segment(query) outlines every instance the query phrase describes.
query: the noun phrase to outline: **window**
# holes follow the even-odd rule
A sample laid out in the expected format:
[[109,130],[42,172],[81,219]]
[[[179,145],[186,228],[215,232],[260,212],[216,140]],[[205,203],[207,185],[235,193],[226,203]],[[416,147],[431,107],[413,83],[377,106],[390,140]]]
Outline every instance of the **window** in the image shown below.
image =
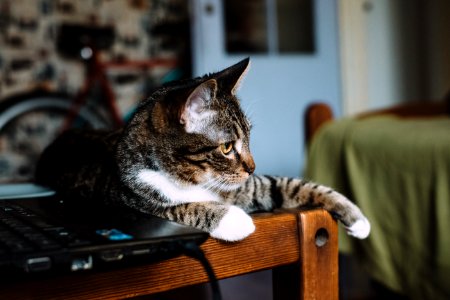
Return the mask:
[[282,54],[295,53],[310,53],[314,52],[314,32],[313,7],[312,0],[248,0],[244,1],[234,0],[224,0],[225,25],[226,51],[231,54],[244,53],[252,53],[271,54],[278,53]]

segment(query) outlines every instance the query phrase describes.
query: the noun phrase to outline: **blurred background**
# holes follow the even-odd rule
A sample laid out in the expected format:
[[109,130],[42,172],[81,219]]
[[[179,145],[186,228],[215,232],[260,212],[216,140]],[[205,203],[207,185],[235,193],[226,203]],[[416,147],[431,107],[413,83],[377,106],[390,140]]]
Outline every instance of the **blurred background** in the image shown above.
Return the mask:
[[[125,121],[136,103],[147,96],[152,89],[165,82],[212,72],[232,64],[245,57],[251,57],[252,67],[240,92],[243,107],[254,123],[252,146],[259,173],[296,176],[302,172],[304,151],[302,114],[311,101],[327,102],[338,116],[351,114],[413,100],[441,99],[448,90],[450,79],[448,0],[423,1],[351,0],[251,0],[247,1],[179,0],[37,0],[0,0],[0,110],[5,111],[20,99],[33,97],[20,95],[44,90],[50,93],[63,93],[68,107],[73,107],[74,98],[83,90],[87,80],[94,81],[89,51],[82,53],[82,49],[94,44],[108,82],[114,93],[114,99],[100,100],[105,90],[93,84],[88,87],[89,93],[80,100],[91,114],[100,115],[85,123],[93,127],[111,126],[107,123],[110,102]],[[6,123],[14,123],[10,114],[0,114],[0,181],[29,180],[36,155],[53,137],[64,117],[22,112],[29,107],[19,110],[25,115],[19,123],[8,127]]]
[[[338,116],[354,114],[369,109],[384,107],[407,101],[441,99],[450,87],[449,2],[444,0],[378,1],[346,0],[251,0],[247,1],[177,0],[37,0],[0,0],[0,109],[4,111],[27,96],[17,97],[37,90],[63,94],[70,108],[88,79],[93,82],[92,60],[83,48],[94,45],[108,82],[114,93],[114,99],[101,100],[106,89],[92,84],[87,95],[81,101],[98,120],[87,121],[89,126],[108,127],[109,101],[124,120],[131,114],[136,103],[147,96],[152,89],[165,82],[212,72],[232,64],[245,57],[251,57],[252,67],[240,91],[242,105],[254,124],[252,147],[259,173],[298,176],[304,167],[303,111],[313,101],[327,102]],[[60,112],[59,116],[28,113],[14,124],[11,115],[0,113],[0,181],[28,180],[32,171],[30,166],[43,146],[49,142],[64,118]]]
[[[450,0],[191,0],[0,0],[0,182],[28,181],[32,178],[34,163],[42,150],[61,130],[72,127],[115,128],[127,120],[137,103],[162,83],[217,71],[246,57],[251,57],[251,69],[239,92],[244,109],[254,124],[251,145],[259,173],[290,176],[302,175],[305,164],[305,151],[303,116],[308,105],[318,101],[327,103],[338,117],[354,115],[361,112],[416,101],[436,101],[444,98],[450,88]],[[357,289],[356,293],[348,292],[347,296],[364,294],[365,290]],[[268,292],[264,290],[258,298],[263,299]],[[258,276],[258,280],[267,280],[266,276]]]
[[191,17],[190,8],[187,1],[110,1],[22,0],[16,1],[0,0],[0,182],[29,181],[33,176],[34,164],[44,147],[50,143],[58,133],[70,127],[87,127],[113,129],[123,124],[132,113],[137,103],[148,96],[151,90],[165,82],[192,76],[191,42]]

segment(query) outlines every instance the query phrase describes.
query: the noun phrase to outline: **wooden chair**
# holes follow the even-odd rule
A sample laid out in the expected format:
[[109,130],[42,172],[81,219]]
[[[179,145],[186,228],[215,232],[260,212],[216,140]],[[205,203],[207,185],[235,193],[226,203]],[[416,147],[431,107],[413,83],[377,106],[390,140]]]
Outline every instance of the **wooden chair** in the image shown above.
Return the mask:
[[[450,92],[444,101],[434,102],[429,101],[425,102],[409,103],[385,109],[372,111],[355,116],[354,119],[361,119],[368,118],[372,116],[387,115],[389,114],[398,116],[402,118],[422,118],[433,119],[432,116],[438,116],[437,120],[441,119],[441,116],[450,115]],[[327,104],[321,103],[314,103],[306,110],[304,118],[305,120],[305,134],[306,144],[310,145],[321,126],[334,119],[332,109]],[[381,236],[390,236],[390,238],[383,239],[383,242],[387,245],[385,251],[389,252],[390,257],[394,257],[398,256],[398,253],[391,249],[389,242],[395,244],[401,235],[401,234],[396,235],[391,233],[396,230],[384,229],[384,226],[379,224],[384,224],[382,214],[373,213],[374,219],[370,220],[375,224],[372,228],[374,233],[377,232]],[[352,246],[351,247],[360,258],[360,263],[367,262],[365,266],[367,268],[369,276],[373,276],[370,272],[374,265],[369,262],[374,261],[383,261],[383,259],[376,256],[375,248],[380,246],[371,246],[370,240],[369,243],[363,247],[358,247],[358,245]],[[342,166],[337,163],[338,167],[332,164],[329,167],[337,170],[338,178],[328,179],[327,185],[328,184],[336,188],[340,188],[344,190],[350,185],[350,181],[342,178],[346,178],[345,169],[348,165],[342,164]],[[398,286],[404,285],[406,290],[412,287],[407,285],[414,285],[414,283],[408,282],[401,282],[401,275],[398,275],[399,278],[388,278],[387,273],[380,273],[380,269],[385,270],[381,267],[373,273],[377,273],[379,277],[375,279],[382,284],[393,287],[387,283],[397,284],[397,291],[399,291]],[[341,142],[342,132],[338,130],[345,127],[339,127],[339,122],[336,122],[336,124],[338,131],[333,131],[332,124],[327,129],[317,142],[322,142],[328,137],[331,145],[337,140],[340,141],[335,143],[337,144]],[[434,282],[426,287],[433,286],[433,288],[427,289],[426,293],[433,293],[436,295],[447,292],[448,294],[448,289],[444,291],[441,286],[445,286],[445,281],[438,281],[441,285],[435,282]],[[396,266],[396,271],[398,274],[402,274],[408,267],[406,262],[403,266],[400,258],[398,261],[392,260],[392,264]],[[376,203],[375,205],[366,207],[372,209],[381,204],[381,201],[386,200],[392,203],[394,199],[380,199],[375,196],[372,203]],[[364,203],[368,203],[372,200],[362,197],[364,200],[355,198],[356,204],[359,205]],[[370,178],[367,182],[357,183],[360,190],[362,184],[373,185],[375,180],[374,178]],[[443,252],[444,250],[440,249],[438,250],[431,248],[430,253],[423,254],[425,258],[427,255],[432,256],[437,252]],[[322,149],[330,149],[330,154],[335,150],[328,146],[330,144],[322,143],[317,147],[322,147]],[[416,292],[425,293],[425,291],[419,289],[423,288],[419,286],[413,293],[418,297],[426,298]],[[363,157],[364,151],[361,147],[356,149],[349,147],[359,154],[359,158]],[[355,133],[355,137],[349,134],[352,138],[348,138],[352,146],[356,144],[355,140],[359,136]],[[412,251],[413,254],[424,250],[413,251],[411,244],[403,248]],[[430,271],[420,269],[426,274],[431,274],[437,268],[436,266]],[[407,236],[411,233],[406,230],[397,231],[401,233]],[[314,166],[314,162],[308,160],[309,166]],[[320,177],[312,179],[320,181],[324,180]],[[431,198],[435,192],[431,190],[429,192]],[[391,186],[387,186],[386,189],[396,189]],[[355,187],[353,185],[347,189],[351,190]],[[381,216],[381,218],[377,220],[374,216]],[[384,158],[391,163],[393,162],[388,158]],[[391,228],[395,225],[390,224],[389,226],[385,226]],[[328,154],[324,154],[319,158],[323,158]],[[427,224],[423,224],[423,228],[427,228]],[[337,161],[336,157],[332,156],[334,161]],[[342,248],[345,248],[344,243],[341,243]],[[349,131],[354,130],[356,131],[353,126]],[[392,215],[393,211],[385,215]],[[440,270],[445,269],[445,266],[438,269]],[[387,278],[385,282],[382,282],[383,278]],[[438,222],[437,220],[433,220],[433,223]],[[421,201],[426,201],[426,199],[421,199]],[[375,245],[374,240],[371,245]],[[443,278],[448,273],[444,273]],[[404,210],[401,214],[405,214]],[[436,235],[436,239],[440,238]],[[431,177],[433,175],[426,175]],[[344,171],[340,173],[343,169]],[[435,297],[430,297],[434,299]],[[318,144],[313,145],[317,146]]]
[[[338,299],[338,260],[337,227],[336,221],[323,209],[300,211],[281,211],[273,213],[257,214],[253,216],[256,227],[255,233],[243,241],[235,243],[225,243],[212,239],[207,240],[202,247],[218,278],[221,279],[266,269],[273,269],[274,299]],[[186,256],[182,256],[152,264],[107,271],[69,274],[52,278],[44,278],[11,282],[0,281],[0,299],[121,299],[152,294],[177,288],[207,282],[208,278],[199,262]]]
[[[450,114],[450,92],[444,99],[444,101],[432,102],[417,102],[399,105],[385,109],[371,111],[359,114],[357,117],[362,118],[366,118],[371,116],[387,114],[393,114],[398,116],[407,118],[410,117],[428,117],[441,114]],[[306,109],[304,117],[305,139],[307,143],[309,143],[319,128],[325,123],[334,119],[334,115],[330,106],[324,103],[313,103]]]

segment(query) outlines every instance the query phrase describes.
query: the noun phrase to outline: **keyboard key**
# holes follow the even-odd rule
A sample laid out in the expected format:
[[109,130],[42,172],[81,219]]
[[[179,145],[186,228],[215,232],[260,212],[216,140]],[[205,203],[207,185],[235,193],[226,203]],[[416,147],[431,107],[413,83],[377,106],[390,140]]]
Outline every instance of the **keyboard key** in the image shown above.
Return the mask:
[[86,246],[92,244],[90,241],[83,239],[76,238],[72,240],[67,244],[72,247],[79,246]]
[[6,205],[3,201],[0,205],[0,248],[2,244],[10,252],[15,253],[31,251],[35,248],[43,250],[52,250],[68,246],[84,246],[92,244],[92,242],[82,238],[77,234],[66,228],[52,223],[44,219],[38,215],[14,204]]
[[22,253],[31,251],[34,249],[32,245],[29,243],[25,241],[17,240],[8,240],[10,241],[5,241],[4,244],[9,251],[15,253]]
[[32,241],[41,249],[45,250],[49,250],[61,248],[63,247],[58,243],[49,239],[44,238],[42,239]]

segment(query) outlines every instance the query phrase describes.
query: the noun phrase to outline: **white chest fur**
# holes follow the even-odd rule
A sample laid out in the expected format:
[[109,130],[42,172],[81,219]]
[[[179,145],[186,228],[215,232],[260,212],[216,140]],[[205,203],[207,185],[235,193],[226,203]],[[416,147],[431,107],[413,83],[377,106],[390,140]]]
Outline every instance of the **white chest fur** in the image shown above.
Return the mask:
[[219,201],[219,196],[211,191],[199,186],[183,186],[179,184],[164,173],[151,170],[145,169],[138,172],[138,180],[142,183],[150,186],[168,199],[175,205],[185,203],[194,202],[215,201]]

